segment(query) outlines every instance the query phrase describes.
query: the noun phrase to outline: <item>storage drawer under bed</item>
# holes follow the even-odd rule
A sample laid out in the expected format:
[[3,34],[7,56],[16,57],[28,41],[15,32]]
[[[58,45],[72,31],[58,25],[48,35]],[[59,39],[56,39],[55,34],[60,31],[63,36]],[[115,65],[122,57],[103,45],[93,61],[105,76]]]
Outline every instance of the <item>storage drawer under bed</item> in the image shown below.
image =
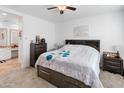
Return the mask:
[[48,69],[42,68],[44,67],[40,68],[39,66],[37,66],[38,70],[37,69],[38,75],[38,76],[43,78],[44,79],[48,81],[50,81],[50,70]]
[[38,68],[38,76],[44,79],[57,86],[57,87],[64,88],[78,88],[83,87],[84,88],[89,87],[91,86],[87,86],[82,82],[73,78],[60,73],[55,71],[48,68],[43,67],[41,66],[36,67]]

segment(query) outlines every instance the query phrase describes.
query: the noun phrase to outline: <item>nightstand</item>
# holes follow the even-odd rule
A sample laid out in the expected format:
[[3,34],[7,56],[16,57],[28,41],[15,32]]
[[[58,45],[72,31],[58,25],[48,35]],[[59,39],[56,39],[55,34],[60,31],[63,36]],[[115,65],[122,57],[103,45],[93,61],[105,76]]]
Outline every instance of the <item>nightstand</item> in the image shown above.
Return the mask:
[[109,52],[103,52],[103,70],[106,70],[112,72],[121,74],[123,77],[123,62],[122,58],[118,57],[120,58],[118,58],[111,55],[115,55],[115,53]]

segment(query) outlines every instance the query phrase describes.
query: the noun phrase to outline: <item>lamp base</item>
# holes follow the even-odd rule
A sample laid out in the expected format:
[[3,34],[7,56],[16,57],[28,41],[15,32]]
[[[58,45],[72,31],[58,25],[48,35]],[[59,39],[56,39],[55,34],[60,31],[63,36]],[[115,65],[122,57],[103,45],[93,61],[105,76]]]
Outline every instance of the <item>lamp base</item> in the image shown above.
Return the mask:
[[116,58],[120,58],[120,54],[118,50],[117,53]]

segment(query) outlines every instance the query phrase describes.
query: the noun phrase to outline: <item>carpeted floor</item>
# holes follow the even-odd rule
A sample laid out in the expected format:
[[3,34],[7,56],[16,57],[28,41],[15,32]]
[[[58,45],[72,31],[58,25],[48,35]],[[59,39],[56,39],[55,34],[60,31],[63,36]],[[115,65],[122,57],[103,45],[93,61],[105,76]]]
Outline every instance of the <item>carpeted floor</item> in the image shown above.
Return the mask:
[[54,86],[41,78],[37,77],[37,74],[35,69],[33,68],[25,68],[27,69],[22,69],[8,72],[8,73],[0,75],[0,87],[5,88],[3,87],[12,88],[52,88],[56,86]]
[[[43,79],[38,77],[37,78],[37,74],[36,69],[29,67],[31,68],[21,69],[19,63],[15,61],[17,61],[17,59],[15,59],[10,61],[9,62],[4,64],[0,64],[0,70],[4,70],[5,71],[0,71],[0,87],[3,88],[55,88],[55,86],[49,83]],[[114,74],[106,71],[101,71],[100,74],[100,78],[104,86],[104,87],[109,88],[120,88],[124,87],[124,78],[118,74]]]
[[[41,78],[37,77],[37,74],[35,69],[33,68],[28,68],[24,69],[20,69],[13,71],[11,71],[5,74],[0,75],[0,87],[4,87],[11,88],[11,87],[16,88],[51,88],[55,87],[55,86],[49,83]],[[104,87],[109,88],[115,88],[120,87],[118,88],[124,87],[124,81],[123,77],[117,74],[113,74],[106,71],[102,72],[104,71],[101,71],[100,78],[104,86]]]
[[105,88],[124,88],[124,77],[118,74],[111,73],[106,71],[101,71],[100,74],[100,79],[102,83]]
[[10,71],[20,69],[21,67],[21,65],[19,61],[18,62],[18,58],[16,58],[8,60],[3,63],[0,63],[0,75],[3,74],[4,74]]

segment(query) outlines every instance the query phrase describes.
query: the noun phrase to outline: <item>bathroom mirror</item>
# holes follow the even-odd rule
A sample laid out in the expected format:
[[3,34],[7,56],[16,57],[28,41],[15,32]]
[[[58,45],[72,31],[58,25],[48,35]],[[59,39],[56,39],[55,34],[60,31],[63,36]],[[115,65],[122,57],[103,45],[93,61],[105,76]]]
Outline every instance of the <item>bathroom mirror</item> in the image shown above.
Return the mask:
[[10,29],[9,33],[10,31],[10,43],[11,47],[12,47],[15,48],[13,47],[18,47],[18,43],[19,35],[19,30],[14,29]]

